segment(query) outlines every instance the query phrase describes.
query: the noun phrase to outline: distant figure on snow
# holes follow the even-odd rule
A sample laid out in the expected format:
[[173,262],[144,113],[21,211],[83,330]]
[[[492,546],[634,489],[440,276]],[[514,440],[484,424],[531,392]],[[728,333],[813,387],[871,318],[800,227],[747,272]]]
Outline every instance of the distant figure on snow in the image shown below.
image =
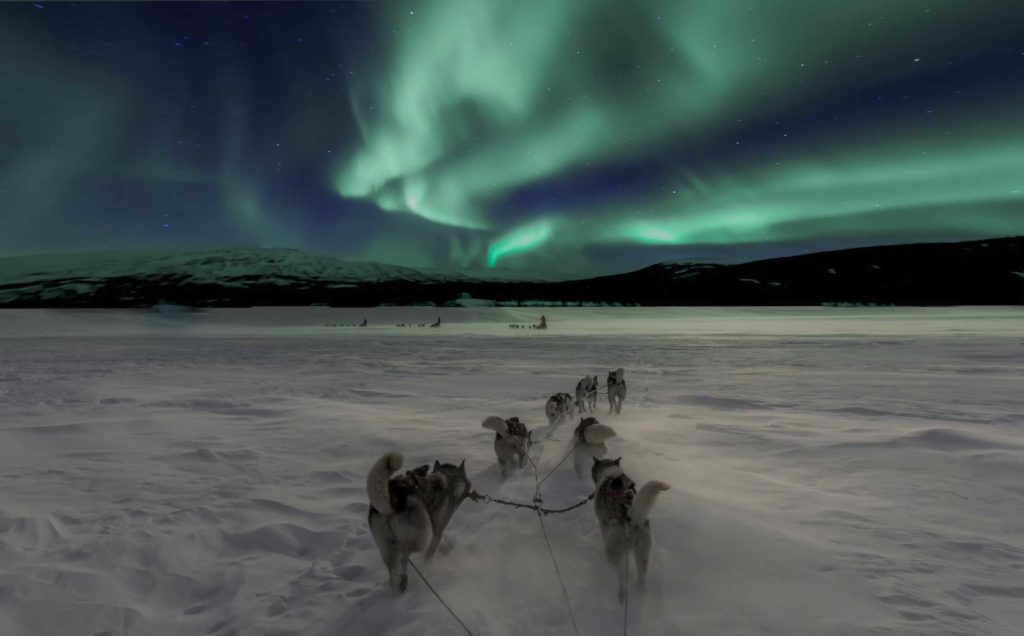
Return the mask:
[[430,327],[435,328],[437,328],[441,326],[441,320],[439,316],[436,321],[436,322],[431,324]]
[[543,314],[540,319],[540,323],[534,328],[538,329],[547,329],[546,318]]
[[364,318],[362,322],[357,326],[361,327],[366,327],[368,323],[366,318]]

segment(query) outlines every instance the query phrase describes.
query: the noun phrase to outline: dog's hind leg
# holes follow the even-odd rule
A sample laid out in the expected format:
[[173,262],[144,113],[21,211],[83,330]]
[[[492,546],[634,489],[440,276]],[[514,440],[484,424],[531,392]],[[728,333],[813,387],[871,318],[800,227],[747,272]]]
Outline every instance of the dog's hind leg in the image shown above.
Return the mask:
[[390,587],[393,593],[397,595],[402,591],[399,574],[399,555],[400,551],[398,539],[395,534],[390,528],[384,517],[375,511],[370,513],[369,524],[374,541],[378,547],[383,561],[388,571]]
[[642,590],[646,590],[646,579],[652,542],[650,529],[645,530],[639,529],[634,530],[638,535],[634,547],[634,554],[637,567],[638,581],[638,587]]
[[380,548],[382,558],[388,570],[389,576],[389,583],[392,593],[399,595],[404,592],[407,585],[407,581],[403,580],[400,562],[402,557],[401,550],[397,541],[393,539],[387,539],[383,542],[378,544]]
[[618,577],[618,598],[620,603],[624,602],[626,593],[628,560],[629,552],[627,528],[619,523],[609,527],[605,539],[605,551],[608,559],[615,569]]
[[[397,583],[398,594],[402,594],[407,590],[408,582],[408,574],[407,574],[409,558],[409,550],[403,547],[399,547],[397,554],[396,572],[392,579],[392,588],[394,589]],[[395,580],[397,576],[397,581]]]
[[440,545],[443,533],[447,524],[448,519],[440,519],[436,521],[430,517],[425,520],[425,532],[421,537],[417,544],[415,551],[423,550],[425,554],[424,558],[428,562],[432,561]]

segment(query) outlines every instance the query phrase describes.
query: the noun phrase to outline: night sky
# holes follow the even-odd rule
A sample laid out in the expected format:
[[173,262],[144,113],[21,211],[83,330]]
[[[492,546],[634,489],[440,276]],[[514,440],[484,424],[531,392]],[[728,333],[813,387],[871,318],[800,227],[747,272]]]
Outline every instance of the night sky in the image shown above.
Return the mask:
[[297,247],[353,259],[435,268],[514,268],[583,274],[623,271],[670,259],[742,260],[852,246],[927,240],[957,240],[1024,234],[1024,1],[648,0],[441,0],[410,2],[296,3],[31,3],[0,4],[0,255],[136,248]]

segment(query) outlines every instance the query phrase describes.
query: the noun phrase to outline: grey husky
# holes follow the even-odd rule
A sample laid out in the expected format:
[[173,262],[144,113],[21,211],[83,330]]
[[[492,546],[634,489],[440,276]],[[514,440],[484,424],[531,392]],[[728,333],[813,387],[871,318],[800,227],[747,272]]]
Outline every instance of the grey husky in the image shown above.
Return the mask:
[[547,417],[549,425],[554,425],[562,422],[564,419],[574,417],[575,413],[575,405],[572,396],[567,393],[558,393],[550,397],[547,401],[545,407],[545,413]]
[[652,541],[651,529],[648,517],[657,495],[670,487],[666,483],[654,480],[646,482],[637,492],[636,485],[620,468],[621,458],[611,460],[594,458],[592,468],[592,476],[596,487],[595,502],[595,511],[605,545],[605,554],[618,573],[618,599],[623,602],[626,592],[629,551],[635,556],[639,587],[644,590]]
[[395,594],[404,593],[408,585],[407,570],[409,554],[423,551],[427,560],[433,557],[440,543],[441,536],[456,510],[472,489],[465,470],[465,461],[458,465],[435,463],[432,472],[427,464],[392,478],[391,475],[402,467],[403,457],[399,452],[384,454],[372,467],[367,478],[367,491],[370,503],[368,519],[372,535],[389,573],[390,587]]
[[594,376],[586,376],[579,381],[575,389],[576,399],[576,406],[580,414],[589,410],[592,412],[596,410],[597,398],[597,394],[599,387],[598,378],[595,374]]
[[527,454],[532,442],[531,432],[526,427],[516,416],[506,420],[496,416],[490,416],[482,422],[482,427],[495,432],[494,448],[501,470],[502,478],[507,477],[509,470],[516,468],[524,468],[527,460]]
[[605,440],[615,436],[615,431],[610,427],[599,423],[595,417],[582,418],[573,435],[573,440],[575,444],[574,457],[574,467],[579,478],[585,479],[592,464],[591,458],[600,459],[604,458],[608,450]]
[[607,379],[607,396],[609,404],[609,413],[614,412],[617,414],[621,413],[622,404],[626,396],[626,383],[624,377],[624,368],[618,368],[617,370],[609,372]]

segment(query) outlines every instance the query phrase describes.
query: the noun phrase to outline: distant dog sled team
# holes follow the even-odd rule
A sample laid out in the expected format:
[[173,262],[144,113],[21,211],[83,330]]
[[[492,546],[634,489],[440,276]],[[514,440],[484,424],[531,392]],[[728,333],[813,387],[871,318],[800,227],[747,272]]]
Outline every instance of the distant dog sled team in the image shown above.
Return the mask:
[[530,324],[528,325],[514,322],[509,324],[509,328],[518,329],[547,329],[546,317],[542,315],[538,324]]
[[[372,535],[389,573],[390,587],[395,594],[402,594],[408,586],[407,567],[411,553],[422,552],[428,561],[433,558],[445,529],[461,503],[474,492],[463,462],[458,465],[437,462],[395,475],[403,466],[403,455],[393,452],[380,457],[368,473],[367,488],[370,504],[368,519]],[[572,435],[575,474],[583,479],[591,478],[594,485],[594,509],[603,541],[605,555],[617,573],[619,600],[623,601],[627,584],[628,559],[633,556],[640,589],[644,587],[652,541],[649,515],[657,495],[670,487],[655,479],[638,488],[622,469],[621,458],[609,461],[607,441],[616,436],[616,431],[592,416],[582,416]],[[532,433],[518,417],[505,418],[490,416],[483,420],[481,427],[494,432],[493,446],[503,480],[526,466],[531,447],[543,441],[533,439]],[[550,431],[578,413],[595,412],[599,390],[598,375],[583,377],[577,384],[575,397],[567,393],[556,393],[546,400],[545,409]],[[624,369],[609,371],[606,387],[610,413],[620,414],[626,395]]]
[[[537,329],[542,330],[547,329],[547,323],[545,315],[541,315],[539,323],[526,325],[518,323],[510,323],[508,327],[516,329]],[[432,323],[396,323],[395,327],[412,327],[416,326],[420,327],[441,328],[441,318],[439,317]],[[360,323],[325,323],[324,327],[365,327],[369,326],[368,320],[364,317]]]

